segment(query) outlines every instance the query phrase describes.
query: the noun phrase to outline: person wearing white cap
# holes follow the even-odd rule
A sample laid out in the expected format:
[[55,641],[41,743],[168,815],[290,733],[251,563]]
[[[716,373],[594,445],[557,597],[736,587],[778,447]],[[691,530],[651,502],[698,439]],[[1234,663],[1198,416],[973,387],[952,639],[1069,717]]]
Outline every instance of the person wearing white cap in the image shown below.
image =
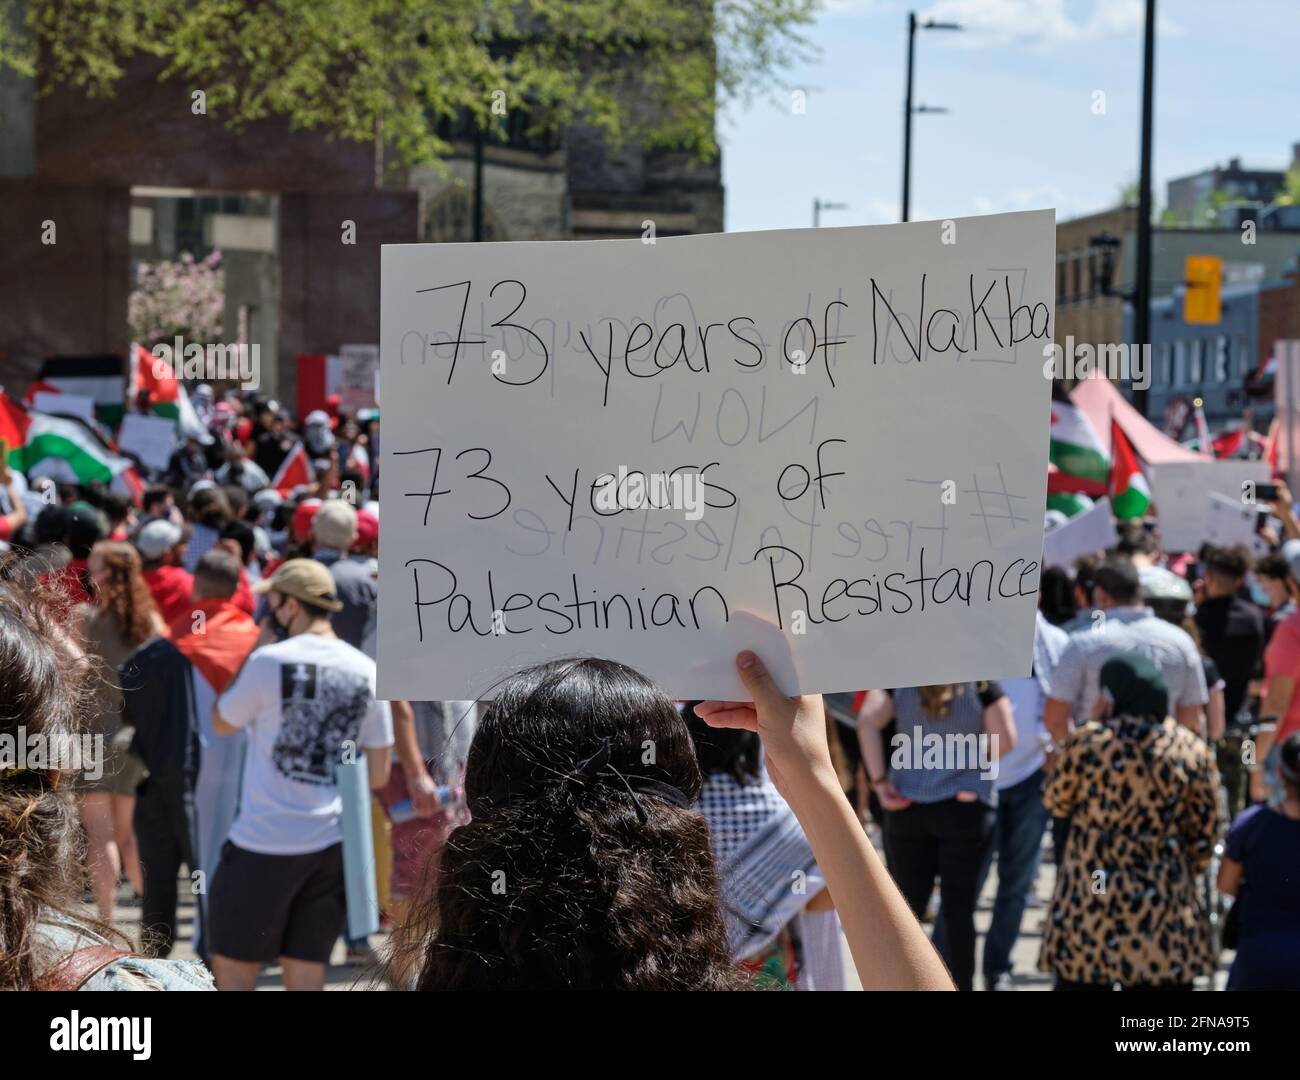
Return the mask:
[[330,426],[330,417],[322,410],[314,410],[308,414],[303,423],[303,440],[312,458],[324,457],[333,446],[335,441]]
[[253,494],[251,500],[255,514],[252,522],[255,539],[255,547],[260,558],[264,559],[270,556],[275,549],[271,527],[274,521],[276,511],[284,502],[283,496],[273,488],[265,488]]
[[169,624],[188,610],[193,586],[193,577],[182,565],[186,550],[186,537],[181,527],[164,518],[157,518],[146,523],[137,533],[133,541],[141,556],[144,579],[165,622]]
[[195,413],[201,422],[208,424],[214,408],[215,398],[212,386],[205,383],[197,387],[191,403]]
[[370,571],[364,556],[354,558],[350,553],[357,534],[357,513],[346,500],[333,499],[324,501],[310,523],[314,558],[328,567],[333,578],[342,607],[332,620],[335,632],[345,641],[374,658],[375,646],[377,599],[377,580]]

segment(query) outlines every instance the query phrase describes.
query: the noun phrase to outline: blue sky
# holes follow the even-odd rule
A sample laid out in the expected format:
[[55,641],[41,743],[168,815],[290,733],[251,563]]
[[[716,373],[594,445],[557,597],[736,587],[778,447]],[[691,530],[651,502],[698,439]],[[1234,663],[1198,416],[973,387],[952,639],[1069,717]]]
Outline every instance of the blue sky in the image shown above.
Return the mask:
[[[950,114],[914,117],[911,214],[914,220],[1050,207],[1063,219],[1115,205],[1122,186],[1137,181],[1143,8],[1141,0],[944,0],[926,5],[886,0],[823,0],[823,10],[809,34],[821,57],[788,73],[788,82],[807,89],[806,112],[794,115],[789,98],[732,107],[720,119],[728,231],[810,226],[814,197],[848,203],[851,209],[823,214],[823,225],[873,224],[898,220],[907,11],[964,24],[964,32],[928,31],[917,34],[915,102],[949,107]],[[1286,0],[1161,0],[1158,9],[1154,169],[1157,206],[1164,204],[1165,181],[1238,156],[1247,167],[1284,168],[1300,135],[1300,1]],[[1093,114],[1094,91],[1105,92],[1105,114]]]

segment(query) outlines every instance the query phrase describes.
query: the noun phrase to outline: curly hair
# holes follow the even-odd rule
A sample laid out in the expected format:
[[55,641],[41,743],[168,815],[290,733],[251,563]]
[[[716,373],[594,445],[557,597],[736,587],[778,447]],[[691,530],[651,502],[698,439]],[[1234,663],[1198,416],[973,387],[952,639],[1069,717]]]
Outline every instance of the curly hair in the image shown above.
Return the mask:
[[98,605],[114,615],[127,645],[138,646],[154,635],[153,618],[157,610],[156,604],[143,577],[140,556],[131,544],[119,541],[101,541],[91,550],[91,557],[100,559],[109,574],[108,581],[96,583],[95,592]]
[[574,780],[575,767],[608,745],[609,764],[620,773],[673,785],[692,803],[703,784],[686,724],[666,696],[651,682],[624,665],[602,660],[574,659],[541,664],[518,673],[500,687],[473,740],[467,761],[466,790],[475,817],[450,835],[433,885],[426,881],[398,941],[392,970],[415,971],[418,989],[740,989],[750,982],[729,954],[707,824],[701,815],[648,793],[635,799],[618,783]]
[[[49,769],[15,769],[0,763],[0,990],[35,988],[47,958],[38,957],[38,928],[43,912],[70,910],[81,883],[79,818],[70,785],[57,783]],[[19,586],[14,578],[16,561],[0,562],[0,734],[8,743],[38,735],[52,745],[79,733],[89,689],[86,678],[91,666],[62,620],[61,607],[40,586]]]

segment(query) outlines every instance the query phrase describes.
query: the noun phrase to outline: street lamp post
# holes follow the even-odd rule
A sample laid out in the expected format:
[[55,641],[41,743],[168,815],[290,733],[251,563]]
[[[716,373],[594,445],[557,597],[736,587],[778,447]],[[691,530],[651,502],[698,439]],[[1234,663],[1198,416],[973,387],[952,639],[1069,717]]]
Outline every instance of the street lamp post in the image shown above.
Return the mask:
[[[1136,269],[1134,286],[1134,319],[1135,343],[1140,350],[1150,340],[1152,142],[1154,63],[1155,0],[1146,0],[1143,75],[1143,86],[1138,213],[1136,243]],[[1148,397],[1146,388],[1133,387],[1133,404],[1142,415],[1146,415]]]
[[484,238],[483,224],[484,220],[484,200],[483,183],[484,161],[484,135],[481,127],[475,126],[473,166],[474,188],[472,226],[472,238],[474,242],[482,242]]
[[828,201],[824,201],[819,198],[815,198],[813,209],[813,227],[816,228],[820,227],[820,215],[821,211],[847,210],[850,207],[845,203],[837,203]]
[[902,185],[902,222],[910,221],[910,168],[912,115],[916,112],[938,113],[947,111],[943,109],[923,107],[913,110],[913,79],[915,36],[917,29],[950,30],[960,30],[961,26],[955,23],[941,22],[931,19],[918,25],[915,12],[908,12],[908,35],[904,116],[903,176]]

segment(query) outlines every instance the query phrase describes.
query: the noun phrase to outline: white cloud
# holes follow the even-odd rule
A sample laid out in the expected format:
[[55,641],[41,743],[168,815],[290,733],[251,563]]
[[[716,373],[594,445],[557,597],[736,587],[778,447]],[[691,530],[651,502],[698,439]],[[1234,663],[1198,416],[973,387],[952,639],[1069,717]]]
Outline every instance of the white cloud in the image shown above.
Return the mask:
[[[932,18],[961,24],[964,32],[950,36],[964,46],[977,47],[1009,44],[1047,48],[1062,44],[1075,44],[1135,36],[1141,33],[1144,17],[1144,0],[1092,0],[1073,15],[1065,0],[941,0],[920,15],[920,22]],[[1161,34],[1175,34],[1181,31],[1175,23],[1160,17],[1157,28]]]
[[866,199],[866,211],[862,216],[867,224],[885,224],[899,222],[901,209],[899,200],[882,198],[873,196]]
[[1000,195],[976,195],[971,198],[972,212],[979,215],[1035,209],[1052,208],[1057,209],[1058,221],[1081,215],[1094,208],[1082,200],[1049,183],[1036,186],[1010,189]]
[[878,0],[822,0],[821,13],[832,15],[858,15],[872,13],[878,6]]

